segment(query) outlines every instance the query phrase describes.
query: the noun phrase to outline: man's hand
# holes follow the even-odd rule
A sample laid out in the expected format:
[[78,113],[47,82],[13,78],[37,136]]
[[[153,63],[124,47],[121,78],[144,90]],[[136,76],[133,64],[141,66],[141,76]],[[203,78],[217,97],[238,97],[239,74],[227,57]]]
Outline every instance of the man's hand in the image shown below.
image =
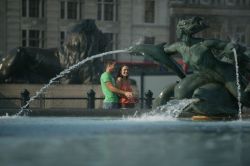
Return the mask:
[[123,91],[113,86],[111,82],[107,82],[106,85],[110,91],[111,91],[117,94],[121,94],[126,96],[128,98],[132,98],[133,96],[132,92]]
[[125,92],[124,94],[128,99],[129,97],[129,99],[133,97],[133,96],[132,92]]

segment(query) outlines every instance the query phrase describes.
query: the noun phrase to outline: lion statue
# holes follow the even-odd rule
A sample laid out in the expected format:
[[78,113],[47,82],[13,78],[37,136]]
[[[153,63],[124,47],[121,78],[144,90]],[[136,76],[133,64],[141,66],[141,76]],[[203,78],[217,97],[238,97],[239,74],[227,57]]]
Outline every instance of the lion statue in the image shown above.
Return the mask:
[[[48,49],[25,47],[19,47],[14,49],[9,52],[7,56],[3,57],[0,61],[0,82],[5,83],[44,83],[48,82],[51,78],[57,75],[61,71],[79,62],[84,59],[93,55],[107,51],[106,49],[109,42],[106,37],[97,27],[94,20],[86,19],[75,25],[67,31],[66,38],[61,48],[52,48]],[[72,84],[95,84],[99,83],[99,77],[102,70],[102,64],[100,59],[95,59],[83,65],[79,68],[60,80],[61,83]]]

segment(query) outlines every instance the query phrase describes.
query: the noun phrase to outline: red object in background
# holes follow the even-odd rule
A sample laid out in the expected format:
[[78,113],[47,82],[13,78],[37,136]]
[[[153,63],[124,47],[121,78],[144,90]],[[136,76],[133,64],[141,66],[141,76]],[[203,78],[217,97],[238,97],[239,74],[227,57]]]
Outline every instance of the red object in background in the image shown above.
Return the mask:
[[187,73],[189,68],[188,64],[185,63],[182,59],[178,59],[177,62],[177,63],[181,65],[183,70],[185,74]]

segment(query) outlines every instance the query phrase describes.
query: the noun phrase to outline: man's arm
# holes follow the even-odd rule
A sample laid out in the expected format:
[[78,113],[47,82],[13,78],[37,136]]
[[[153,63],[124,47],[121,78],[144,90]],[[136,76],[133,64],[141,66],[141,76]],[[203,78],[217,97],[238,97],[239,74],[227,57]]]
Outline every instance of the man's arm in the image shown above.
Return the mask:
[[111,82],[106,82],[105,84],[109,90],[115,93],[124,95],[128,98],[129,98],[133,97],[132,92],[123,91],[113,86]]

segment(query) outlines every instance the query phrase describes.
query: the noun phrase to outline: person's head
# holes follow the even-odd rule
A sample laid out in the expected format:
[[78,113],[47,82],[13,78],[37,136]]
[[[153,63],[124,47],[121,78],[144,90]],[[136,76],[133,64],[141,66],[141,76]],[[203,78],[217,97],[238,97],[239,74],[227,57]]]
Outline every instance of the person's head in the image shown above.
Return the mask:
[[113,60],[106,60],[105,63],[105,70],[108,72],[113,72],[114,71],[116,62]]
[[125,65],[122,65],[119,69],[117,76],[117,79],[119,77],[127,79],[129,76],[129,67]]

